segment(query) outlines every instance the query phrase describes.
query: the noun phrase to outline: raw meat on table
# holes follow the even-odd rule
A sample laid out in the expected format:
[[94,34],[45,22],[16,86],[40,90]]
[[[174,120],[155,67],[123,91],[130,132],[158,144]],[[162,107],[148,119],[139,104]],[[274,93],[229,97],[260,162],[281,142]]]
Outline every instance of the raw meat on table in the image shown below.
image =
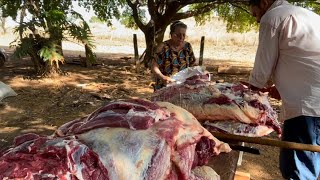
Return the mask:
[[28,180],[35,179],[90,179],[103,180],[108,179],[108,172],[99,159],[98,155],[87,147],[88,146],[80,142],[76,137],[72,136],[63,138],[43,137],[33,134],[27,134],[17,137],[19,143],[14,145],[16,146],[8,150],[1,155],[0,160],[0,179],[24,179]]
[[209,132],[219,131],[217,132],[228,133],[238,135],[246,136],[251,137],[261,137],[269,134],[274,131],[273,129],[267,126],[263,125],[257,125],[249,124],[233,121],[232,122],[228,121],[207,121],[202,124]]
[[[124,100],[111,103],[95,111],[87,117],[69,122],[58,129],[54,137],[40,137],[36,135],[27,135],[16,139],[16,146],[3,154],[0,158],[0,167],[5,167],[12,163],[11,168],[0,171],[0,178],[7,177],[11,178],[16,177],[27,179],[34,179],[47,177],[51,179],[64,177],[68,179],[118,179],[122,180],[149,179],[206,179],[209,175],[219,179],[218,175],[209,167],[205,167],[211,157],[215,156],[222,152],[227,152],[231,150],[228,144],[221,142],[214,137],[187,111],[170,103],[164,102],[155,103],[144,100]],[[22,166],[25,171],[18,171]],[[27,161],[31,166],[24,165]],[[96,176],[87,176],[88,173]]]
[[[200,121],[222,121],[230,120],[252,125],[260,128],[253,132],[260,132],[257,134],[252,134],[249,136],[262,136],[268,134],[274,130],[279,134],[281,134],[281,130],[280,125],[277,119],[277,114],[270,105],[267,95],[260,92],[252,91],[245,86],[239,83],[216,83],[208,81],[206,74],[188,77],[185,82],[181,84],[177,84],[165,87],[155,92],[151,99],[154,101],[166,101],[172,103],[185,109],[191,113]],[[245,135],[248,132],[240,132],[239,134]],[[261,132],[261,126],[265,126],[264,130]]]

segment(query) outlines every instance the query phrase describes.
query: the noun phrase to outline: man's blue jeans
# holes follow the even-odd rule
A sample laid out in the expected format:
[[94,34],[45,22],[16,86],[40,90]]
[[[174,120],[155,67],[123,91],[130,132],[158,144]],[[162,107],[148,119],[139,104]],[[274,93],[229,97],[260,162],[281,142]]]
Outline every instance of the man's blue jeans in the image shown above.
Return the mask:
[[[319,175],[320,171],[320,153],[305,151],[299,151],[287,149],[280,149],[280,169],[282,176],[286,179],[303,180],[316,180]],[[287,120],[284,122],[282,138],[283,141],[288,141],[300,143],[316,145],[320,145],[320,117],[299,116],[295,118]]]

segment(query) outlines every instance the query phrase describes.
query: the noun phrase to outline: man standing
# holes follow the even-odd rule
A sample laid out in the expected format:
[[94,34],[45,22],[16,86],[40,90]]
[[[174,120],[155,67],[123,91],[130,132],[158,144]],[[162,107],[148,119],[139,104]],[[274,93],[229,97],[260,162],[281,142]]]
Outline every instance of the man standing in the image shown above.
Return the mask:
[[[277,97],[282,99],[282,109],[280,117],[284,122],[282,140],[315,145],[320,145],[320,16],[306,9],[292,5],[284,0],[250,0],[250,6],[252,15],[256,17],[257,22],[260,23],[259,38],[259,44],[255,60],[254,67],[249,79],[250,86],[254,89],[259,89],[270,92],[270,96]],[[304,151],[298,151],[286,149],[281,149],[280,154],[280,170],[284,179],[316,180],[320,172],[320,153]],[[271,81],[276,85],[270,87]]]

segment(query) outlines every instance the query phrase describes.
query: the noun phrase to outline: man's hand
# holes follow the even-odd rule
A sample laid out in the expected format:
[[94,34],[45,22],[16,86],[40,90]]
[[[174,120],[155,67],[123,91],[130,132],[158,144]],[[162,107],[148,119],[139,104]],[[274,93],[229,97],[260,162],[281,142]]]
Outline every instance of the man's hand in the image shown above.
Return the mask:
[[242,81],[240,81],[241,84],[247,86],[249,89],[251,85],[249,83]]
[[281,97],[278,91],[274,85],[273,86],[266,88],[264,88],[266,93],[267,92],[268,92],[270,97],[274,98],[278,100],[281,100]]
[[246,86],[250,89],[254,91],[261,91],[261,89],[254,86],[253,86],[247,82],[241,81],[240,82],[241,84]]
[[278,91],[274,85],[270,87],[266,88],[261,88],[261,89],[251,85],[252,84],[250,84],[246,82],[240,81],[240,83],[246,86],[250,89],[256,91],[264,92],[268,92],[268,94],[269,96],[278,100],[281,100],[281,97]]

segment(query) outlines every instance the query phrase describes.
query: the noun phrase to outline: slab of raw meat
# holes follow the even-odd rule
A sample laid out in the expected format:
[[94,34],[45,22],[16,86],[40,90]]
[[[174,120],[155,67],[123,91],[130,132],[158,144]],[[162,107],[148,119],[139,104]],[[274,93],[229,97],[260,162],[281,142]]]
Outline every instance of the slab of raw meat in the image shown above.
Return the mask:
[[152,103],[148,101],[140,100],[129,100],[125,101],[117,101],[97,110],[86,118],[73,122],[61,127],[58,131],[60,135],[77,134],[77,137],[90,146],[99,156],[102,162],[108,170],[110,179],[198,179],[192,172],[192,169],[197,166],[201,166],[207,164],[209,158],[222,152],[226,152],[230,151],[229,146],[213,137],[207,130],[203,128],[197,120],[187,111],[170,103]]
[[104,180],[108,180],[108,172],[99,159],[98,155],[90,149],[84,144],[80,142],[77,138],[73,137],[56,138],[52,137],[43,137],[33,134],[27,134],[16,138],[14,147],[0,154],[0,179],[20,179],[31,180],[50,179],[81,179]]
[[216,131],[226,133],[251,137],[260,137],[265,136],[269,134],[274,131],[272,128],[264,125],[256,125],[243,123],[239,122],[221,121],[207,121],[202,124],[209,132],[214,132]]
[[[274,130],[279,134],[281,134],[281,130],[280,125],[277,119],[277,114],[270,105],[267,95],[262,93],[249,90],[246,86],[238,83],[234,84],[230,83],[215,83],[208,81],[199,75],[197,76],[188,78],[183,84],[178,84],[163,88],[156,92],[151,99],[154,101],[167,101],[183,108],[187,110],[191,113],[200,121],[210,121],[229,120],[236,121],[257,126],[266,126],[270,129]],[[268,133],[271,131],[266,131],[264,132]]]
[[[87,117],[70,122],[60,127],[53,137],[41,137],[32,134],[16,138],[16,147],[9,150],[0,157],[0,168],[10,166],[9,161],[15,159],[14,168],[0,169],[0,177],[19,177],[25,179],[34,179],[46,177],[53,179],[56,177],[62,179],[109,179],[113,180],[172,179],[205,179],[209,174],[214,175],[214,179],[220,179],[211,168],[202,166],[207,164],[210,158],[215,156],[222,152],[227,152],[231,150],[229,146],[215,138],[204,128],[200,124],[195,117],[185,110],[170,103],[163,102],[155,103],[144,100],[124,100],[111,103],[95,111]],[[23,171],[19,171],[23,167]]]

